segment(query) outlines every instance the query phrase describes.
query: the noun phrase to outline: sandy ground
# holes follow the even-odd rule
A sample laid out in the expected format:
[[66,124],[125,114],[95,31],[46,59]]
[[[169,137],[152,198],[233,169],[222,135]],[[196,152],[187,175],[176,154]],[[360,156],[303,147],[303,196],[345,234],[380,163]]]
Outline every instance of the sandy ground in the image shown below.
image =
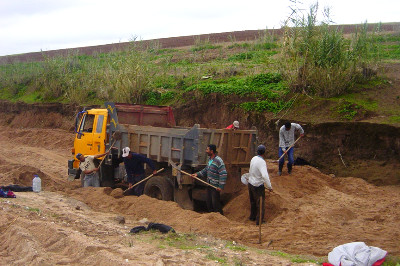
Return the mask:
[[[213,265],[219,263],[208,256],[211,250],[195,249],[191,250],[161,245],[157,240],[159,233],[152,233],[151,241],[145,240],[147,235],[129,235],[130,228],[141,225],[143,220],[171,225],[179,234],[197,234],[208,245],[214,244],[212,251],[215,256],[225,258],[228,264],[289,265],[289,260],[260,251],[281,251],[294,254],[325,256],[335,247],[348,242],[363,241],[368,245],[382,248],[395,256],[400,256],[400,186],[377,187],[357,178],[343,178],[327,176],[310,166],[296,166],[292,175],[276,176],[277,164],[271,161],[267,161],[274,193],[267,193],[267,223],[262,226],[262,245],[258,244],[258,227],[248,220],[249,212],[248,194],[246,187],[224,207],[225,216],[213,213],[199,213],[181,209],[176,203],[160,201],[145,196],[137,197],[133,196],[121,197],[121,189],[99,188],[80,188],[80,180],[67,181],[67,164],[74,135],[64,130],[44,129],[20,129],[0,127],[3,133],[0,137],[0,185],[18,184],[30,187],[34,173],[42,178],[43,193],[18,192],[16,199],[0,199],[0,250],[1,264],[35,265],[76,264],[126,264],[165,265],[186,264]],[[244,251],[226,247],[226,241],[248,246]],[[119,223],[119,217],[125,217],[125,223]]]

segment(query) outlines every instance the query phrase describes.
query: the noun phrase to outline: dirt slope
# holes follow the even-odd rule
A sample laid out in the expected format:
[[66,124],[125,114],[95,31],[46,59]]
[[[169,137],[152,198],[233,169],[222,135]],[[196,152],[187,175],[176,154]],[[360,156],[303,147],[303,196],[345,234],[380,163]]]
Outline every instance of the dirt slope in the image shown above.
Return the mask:
[[[6,263],[24,264],[30,262],[37,264],[101,264],[110,263],[121,264],[126,262],[156,264],[200,264],[205,255],[194,252],[192,257],[180,249],[164,251],[125,235],[131,227],[141,225],[138,221],[143,218],[170,225],[178,232],[193,232],[203,235],[234,241],[238,243],[270,250],[280,250],[291,253],[324,256],[337,245],[355,241],[364,241],[367,245],[376,246],[386,250],[392,255],[400,256],[400,186],[377,187],[357,178],[342,178],[326,176],[311,166],[297,166],[292,175],[276,176],[277,164],[268,160],[268,166],[275,192],[267,194],[267,224],[262,226],[263,238],[262,246],[258,245],[258,228],[247,219],[249,212],[248,195],[245,187],[224,209],[225,215],[201,213],[180,209],[176,203],[159,201],[146,196],[118,198],[120,191],[107,188],[79,188],[79,181],[67,182],[66,162],[74,135],[68,131],[44,129],[17,129],[3,126],[0,141],[2,148],[0,155],[0,185],[16,184],[31,185],[32,176],[35,172],[41,176],[45,193],[17,193],[17,199],[0,200],[0,226],[1,242],[0,255]],[[250,264],[274,259],[252,252],[249,256]],[[123,215],[127,222],[126,227],[117,223],[112,217]],[[236,256],[225,252],[226,257]],[[133,242],[133,248],[126,244]],[[35,207],[40,211],[31,211]]]

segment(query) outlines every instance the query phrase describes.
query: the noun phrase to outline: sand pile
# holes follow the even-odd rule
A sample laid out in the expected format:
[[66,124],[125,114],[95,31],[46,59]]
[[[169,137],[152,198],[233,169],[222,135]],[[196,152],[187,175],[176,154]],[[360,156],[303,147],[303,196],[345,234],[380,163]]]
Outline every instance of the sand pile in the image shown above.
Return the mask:
[[[274,193],[267,192],[267,223],[262,226],[263,242],[261,246],[265,248],[299,254],[310,254],[325,256],[336,246],[353,241],[364,241],[367,245],[380,247],[393,255],[400,255],[400,246],[398,240],[400,236],[400,187],[377,187],[357,178],[344,178],[332,177],[323,174],[313,167],[305,166],[295,167],[292,175],[276,176],[277,163],[268,162]],[[199,213],[181,209],[176,203],[160,201],[146,196],[137,197],[131,196],[119,198],[121,191],[114,191],[108,188],[79,188],[80,180],[67,182],[67,159],[71,156],[68,148],[72,147],[73,134],[59,130],[34,129],[30,132],[22,129],[3,128],[4,133],[0,138],[2,149],[0,156],[0,186],[15,183],[22,185],[30,185],[34,174],[40,173],[44,190],[56,192],[80,200],[105,217],[109,215],[123,215],[130,226],[140,225],[137,221],[146,217],[149,222],[163,223],[171,226],[178,232],[195,232],[258,247],[258,227],[248,219],[249,213],[249,202],[247,189],[244,185],[242,189],[224,208],[225,216],[214,213]],[[35,228],[35,218],[31,224],[25,224],[11,232],[7,231],[6,237],[1,240],[3,246],[12,245],[3,239],[14,238],[18,242],[24,239],[39,239],[24,245],[15,245],[13,252],[19,252],[30,244],[32,251],[35,241],[48,241],[50,247],[58,236],[71,233],[62,228],[50,230],[42,236],[29,234],[24,228],[30,227]],[[54,253],[81,252],[70,246],[64,250],[61,243],[55,244]],[[14,217],[6,218],[1,218],[4,225]],[[82,256],[90,253],[88,248]],[[66,222],[74,222],[66,217]],[[108,252],[104,247],[104,255]],[[66,143],[58,144],[62,140]]]
[[[400,205],[399,187],[377,187],[357,178],[334,178],[321,174],[317,169],[307,166],[295,168],[294,174],[280,177],[271,177],[275,192],[267,194],[267,223],[262,226],[263,238],[263,246],[270,249],[275,249],[300,254],[310,254],[324,256],[336,246],[353,241],[363,241],[370,245],[380,247],[388,251],[392,254],[400,254],[398,240],[400,233],[400,210],[396,207]],[[135,220],[146,218],[150,221],[168,224],[181,232],[193,232],[212,235],[220,238],[232,240],[249,245],[256,244],[258,240],[258,228],[248,218],[250,212],[247,188],[243,187],[242,191],[224,207],[225,216],[214,213],[199,213],[181,209],[175,202],[165,202],[144,196],[138,197],[132,196],[116,199],[106,193],[104,188],[83,188],[71,191],[71,196],[75,197],[100,210],[117,212],[131,217]]]

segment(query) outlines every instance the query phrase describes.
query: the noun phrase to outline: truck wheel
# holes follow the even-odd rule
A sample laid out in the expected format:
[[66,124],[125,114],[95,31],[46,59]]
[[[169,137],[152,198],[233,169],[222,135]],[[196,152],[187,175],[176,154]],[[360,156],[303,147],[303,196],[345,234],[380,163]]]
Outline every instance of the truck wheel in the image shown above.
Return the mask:
[[156,198],[160,200],[171,201],[173,200],[173,189],[172,184],[168,181],[166,177],[162,176],[155,176],[153,177],[147,181],[144,190],[144,194],[151,197]]
[[101,165],[100,168],[99,174],[100,182],[100,186],[103,187],[112,187],[115,185],[114,178],[114,170],[112,166],[105,165]]

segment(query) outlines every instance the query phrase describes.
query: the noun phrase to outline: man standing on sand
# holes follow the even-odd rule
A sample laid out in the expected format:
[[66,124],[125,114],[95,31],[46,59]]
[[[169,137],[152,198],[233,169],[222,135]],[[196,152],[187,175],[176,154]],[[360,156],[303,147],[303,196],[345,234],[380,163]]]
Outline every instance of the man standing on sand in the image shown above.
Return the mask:
[[79,167],[82,171],[84,174],[84,187],[88,187],[91,186],[96,187],[100,187],[100,182],[98,173],[99,167],[96,167],[94,163],[94,159],[105,156],[109,153],[109,151],[107,152],[102,154],[85,156],[80,153],[77,154],[76,157],[80,162]]
[[[304,136],[304,131],[302,127],[299,125],[300,124],[287,122],[285,125],[280,128],[279,135],[279,159],[285,152],[288,156],[288,162],[287,166],[288,170],[288,173],[291,174],[294,161],[294,147],[288,148],[293,145],[295,140],[294,135],[295,135],[295,131],[299,131],[301,137]],[[282,175],[282,171],[284,163],[284,155],[279,161],[279,167],[278,176]]]
[[[127,175],[128,183],[130,188],[135,184],[140,181],[144,179],[145,177],[144,162],[153,170],[153,175],[157,174],[154,164],[152,160],[140,154],[131,152],[129,147],[125,147],[122,151],[122,155],[125,168]],[[136,186],[133,190],[133,195],[139,196],[143,194],[144,190],[145,182],[143,182]]]
[[220,193],[224,188],[227,178],[227,172],[223,161],[218,155],[217,157],[216,145],[212,144],[209,144],[206,149],[206,152],[209,157],[208,165],[202,170],[194,174],[194,176],[199,177],[207,177],[207,182],[214,186],[218,188],[216,189],[207,185],[207,207],[209,212],[218,212],[223,215],[222,205],[220,199]]
[[249,219],[252,221],[256,221],[256,225],[259,225],[260,217],[260,204],[262,204],[262,208],[261,219],[264,223],[265,207],[265,189],[264,182],[271,193],[273,191],[269,177],[266,162],[264,157],[266,149],[265,145],[259,145],[257,149],[257,156],[253,157],[250,163],[250,167],[248,177],[248,185],[249,195],[250,201],[251,211]]

